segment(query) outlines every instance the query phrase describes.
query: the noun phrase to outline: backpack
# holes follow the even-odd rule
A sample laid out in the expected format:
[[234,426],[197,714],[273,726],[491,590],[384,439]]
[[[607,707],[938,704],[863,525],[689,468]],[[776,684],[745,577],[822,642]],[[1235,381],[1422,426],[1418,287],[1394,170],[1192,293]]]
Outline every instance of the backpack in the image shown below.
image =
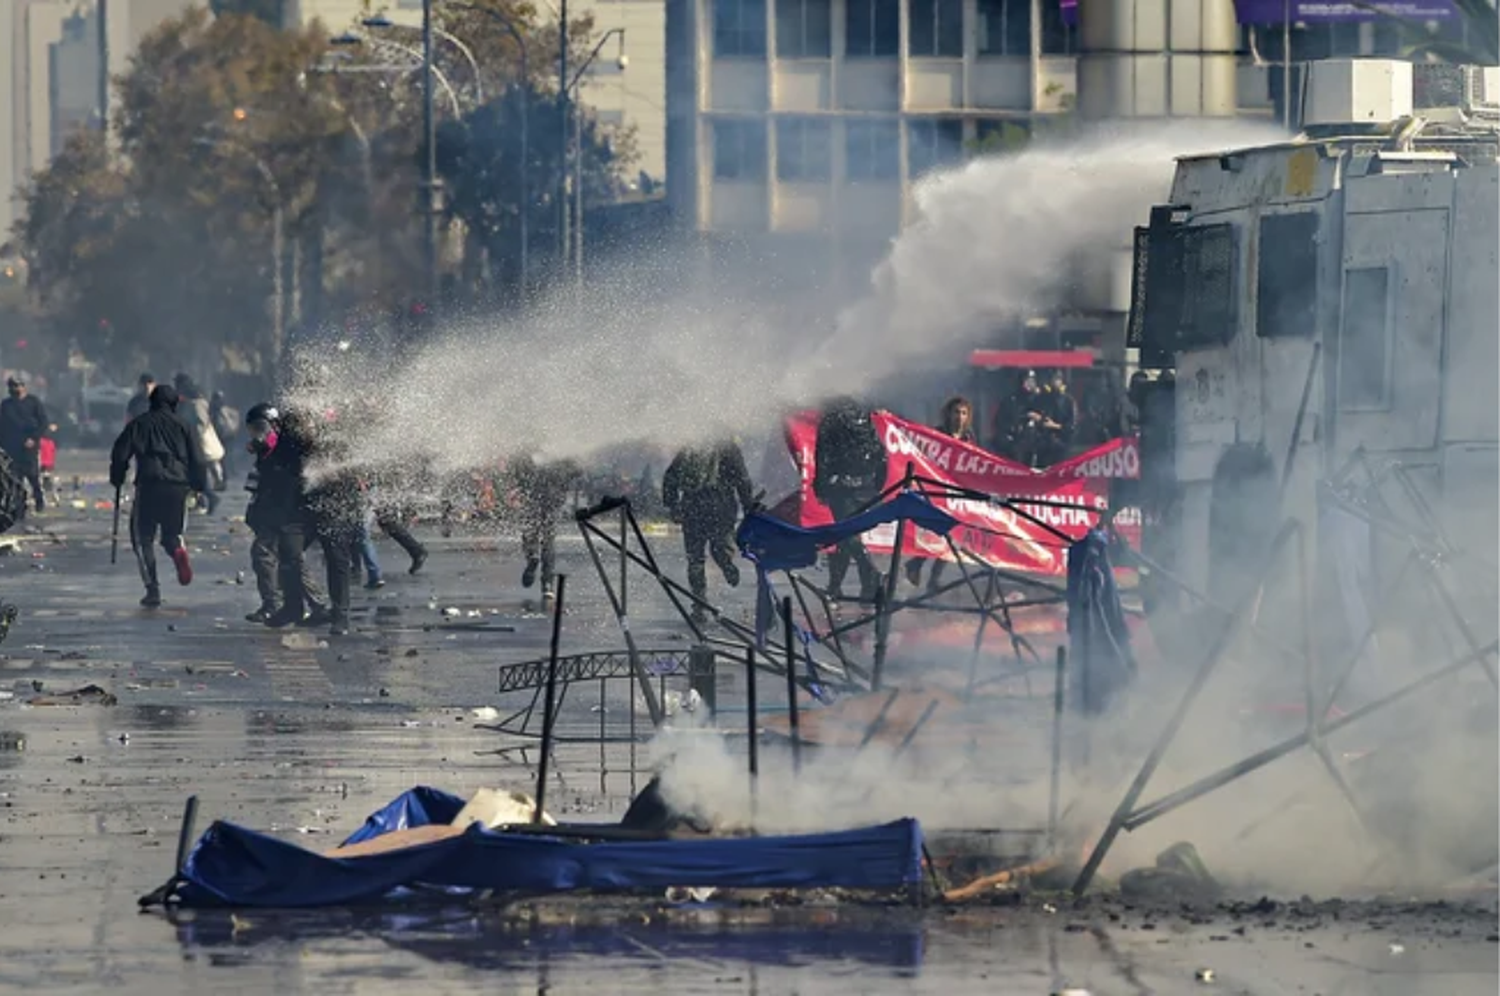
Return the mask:
[[25,483],[8,456],[0,451],[0,534],[8,531],[24,516],[26,501]]
[[679,485],[684,495],[690,495],[717,488],[719,484],[720,468],[720,451],[715,449],[710,451],[694,450],[685,454],[679,469]]

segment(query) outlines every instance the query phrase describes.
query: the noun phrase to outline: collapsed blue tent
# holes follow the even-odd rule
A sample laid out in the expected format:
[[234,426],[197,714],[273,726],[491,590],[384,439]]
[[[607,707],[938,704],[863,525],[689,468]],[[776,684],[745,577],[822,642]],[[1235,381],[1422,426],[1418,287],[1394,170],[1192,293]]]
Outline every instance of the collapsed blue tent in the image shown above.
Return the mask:
[[886,523],[905,520],[940,535],[946,535],[958,522],[947,513],[935,507],[926,497],[906,490],[892,499],[855,516],[821,527],[804,528],[762,512],[747,515],[738,529],[736,539],[741,551],[763,571],[792,570],[816,565],[818,551]]
[[[178,876],[173,896],[184,907],[303,908],[376,902],[402,890],[485,890],[541,894],[580,890],[603,891],[663,890],[670,887],[895,889],[920,883],[922,837],[917,821],[906,819],[879,826],[833,833],[751,838],[582,842],[555,836],[488,831],[475,824],[460,836],[389,852],[350,858],[331,858],[270,836],[220,820],[201,837]],[[344,844],[366,841],[395,830],[453,822],[466,800],[428,788],[416,788],[376,812]]]

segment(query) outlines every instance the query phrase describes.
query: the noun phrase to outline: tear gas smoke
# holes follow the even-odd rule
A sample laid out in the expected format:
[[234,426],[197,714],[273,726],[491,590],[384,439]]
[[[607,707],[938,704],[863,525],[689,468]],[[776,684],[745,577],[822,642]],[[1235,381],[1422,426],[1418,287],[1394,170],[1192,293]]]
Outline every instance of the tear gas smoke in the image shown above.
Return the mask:
[[[332,393],[372,400],[380,416],[356,427],[355,463],[430,461],[439,473],[491,465],[524,448],[548,457],[587,457],[644,439],[665,451],[730,426],[749,433],[770,428],[779,412],[840,392],[859,393],[923,357],[933,357],[991,336],[995,319],[1043,306],[1067,290],[1069,263],[1082,250],[1128,242],[1130,231],[1168,191],[1174,155],[1258,141],[1267,134],[1259,127],[1190,125],[1140,125],[1039,145],[1015,155],[977,160],[962,169],[929,177],[916,190],[922,219],[896,239],[867,296],[842,312],[831,335],[810,335],[806,325],[781,318],[777,291],[746,291],[750,278],[695,283],[691,256],[663,246],[650,257],[618,262],[577,291],[565,287],[525,318],[457,321],[405,363],[354,349],[316,359],[330,368],[323,382],[294,391],[291,401],[327,408]],[[778,257],[767,265],[786,267],[796,261]]]

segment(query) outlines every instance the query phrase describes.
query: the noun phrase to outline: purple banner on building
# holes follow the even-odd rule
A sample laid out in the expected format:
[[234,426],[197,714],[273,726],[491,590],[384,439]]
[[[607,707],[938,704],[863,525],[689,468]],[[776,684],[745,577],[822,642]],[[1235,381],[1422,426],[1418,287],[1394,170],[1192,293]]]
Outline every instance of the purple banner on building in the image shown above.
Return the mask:
[[[1455,14],[1451,0],[1371,0],[1366,4],[1357,4],[1341,0],[1234,0],[1238,23],[1255,25],[1282,24],[1289,15],[1292,22],[1320,23],[1366,21],[1385,16],[1421,21],[1451,19]],[[1058,0],[1063,24],[1076,27],[1078,20],[1078,0]]]
[[1292,22],[1322,23],[1364,21],[1388,16],[1416,21],[1445,20],[1455,16],[1451,0],[1371,0],[1367,3],[1356,4],[1341,0],[1234,0],[1238,23],[1258,25],[1283,23],[1289,14]]

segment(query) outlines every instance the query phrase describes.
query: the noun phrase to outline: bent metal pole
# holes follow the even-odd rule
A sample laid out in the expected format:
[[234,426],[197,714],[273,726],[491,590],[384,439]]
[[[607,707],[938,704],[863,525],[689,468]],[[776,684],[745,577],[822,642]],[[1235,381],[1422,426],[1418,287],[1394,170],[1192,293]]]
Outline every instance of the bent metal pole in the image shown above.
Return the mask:
[[566,575],[559,574],[556,579],[557,585],[545,695],[541,755],[538,768],[538,776],[533,823],[540,824],[543,818],[548,769],[553,742],[556,700],[556,692],[561,623],[563,617]]

